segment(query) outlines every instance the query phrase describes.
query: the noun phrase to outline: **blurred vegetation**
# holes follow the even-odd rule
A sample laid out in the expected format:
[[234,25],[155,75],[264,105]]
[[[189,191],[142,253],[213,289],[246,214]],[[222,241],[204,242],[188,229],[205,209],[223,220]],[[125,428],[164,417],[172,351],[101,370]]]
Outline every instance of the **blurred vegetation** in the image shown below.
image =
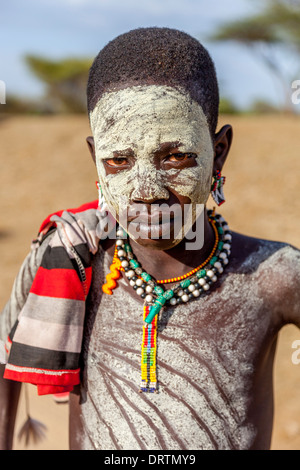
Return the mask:
[[88,58],[69,58],[57,61],[47,59],[39,56],[27,55],[24,60],[31,71],[45,86],[45,95],[36,100],[27,100],[23,97],[11,96],[7,96],[5,110],[6,113],[20,113],[39,114],[62,113],[86,113],[86,86],[88,77],[88,73],[92,60]]
[[[220,27],[217,32],[210,37],[210,40],[217,41],[234,41],[243,45],[251,49],[263,62],[281,86],[284,110],[291,112],[295,112],[291,100],[291,83],[300,73],[300,0],[263,0],[260,5],[264,4],[260,13],[240,20],[229,22]],[[283,67],[282,54],[286,57],[294,58],[293,65],[287,74]],[[277,54],[280,49],[281,57]]]
[[259,99],[254,101],[248,111],[248,114],[277,114],[282,112],[282,109],[262,99]]
[[221,97],[220,99],[219,110],[220,114],[240,114],[241,112],[235,104],[230,98],[225,97]]
[[43,81],[46,86],[46,93],[45,100],[47,104],[49,112],[73,112],[78,113],[86,111],[86,87],[89,69],[92,62],[90,59],[66,59],[59,61],[52,61],[39,57],[28,55],[25,59],[27,64],[36,77]]

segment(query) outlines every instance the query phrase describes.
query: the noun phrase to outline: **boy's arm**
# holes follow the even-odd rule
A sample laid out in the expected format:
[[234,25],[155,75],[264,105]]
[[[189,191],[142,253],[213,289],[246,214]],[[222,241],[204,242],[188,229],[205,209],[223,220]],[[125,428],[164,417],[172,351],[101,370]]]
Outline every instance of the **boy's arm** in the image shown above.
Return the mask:
[[0,340],[6,342],[7,338],[19,315],[26,301],[33,281],[37,271],[41,263],[43,255],[53,235],[51,234],[46,237],[40,246],[30,252],[23,262],[14,282],[10,298],[0,315]]
[[[42,257],[51,238],[49,235],[40,247],[30,253],[26,258],[15,280],[10,298],[8,302],[0,315],[0,340],[6,342],[7,337],[11,330],[26,300],[34,278],[42,259]],[[4,369],[4,365],[0,363],[0,450],[9,450],[12,446],[15,421],[21,387],[20,383],[11,380],[3,379]]]
[[18,382],[14,382],[9,380],[3,379],[4,365],[0,364],[0,450],[12,450],[15,421],[17,411],[20,392],[21,388],[21,384]]
[[272,296],[275,303],[277,312],[279,312],[283,324],[293,324],[300,328],[300,250],[288,244],[282,251],[279,259],[273,269],[271,278],[272,282]]

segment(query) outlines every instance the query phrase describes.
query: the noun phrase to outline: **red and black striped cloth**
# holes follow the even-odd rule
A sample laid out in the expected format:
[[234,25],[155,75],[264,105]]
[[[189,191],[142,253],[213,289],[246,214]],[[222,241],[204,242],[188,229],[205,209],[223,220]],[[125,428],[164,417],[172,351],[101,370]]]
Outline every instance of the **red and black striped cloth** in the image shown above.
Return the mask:
[[6,346],[9,355],[5,369],[4,378],[37,385],[39,395],[71,391],[75,385],[80,383],[80,374],[79,359],[81,350],[85,312],[85,302],[90,286],[92,273],[91,262],[91,255],[97,251],[99,242],[99,235],[96,230],[100,220],[98,206],[98,200],[78,208],[58,212],[48,217],[41,226],[39,236],[33,245],[38,246],[45,235],[52,227],[56,227],[54,234],[44,253],[41,264],[37,271],[27,299],[14,326],[9,335]]

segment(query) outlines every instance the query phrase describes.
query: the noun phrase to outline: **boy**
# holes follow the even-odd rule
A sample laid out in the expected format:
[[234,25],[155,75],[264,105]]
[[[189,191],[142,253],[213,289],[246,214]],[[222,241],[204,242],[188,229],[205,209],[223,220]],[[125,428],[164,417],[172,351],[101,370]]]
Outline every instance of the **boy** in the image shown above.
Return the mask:
[[[55,215],[44,222],[34,249],[25,262],[17,278],[11,298],[2,315],[0,333],[10,351],[1,385],[0,404],[3,415],[1,447],[10,448],[20,380],[37,383],[39,393],[70,391],[70,449],[175,449],[268,449],[270,445],[273,412],[272,371],[277,335],[283,324],[292,323],[300,326],[300,258],[299,251],[285,244],[255,239],[231,232],[223,219],[206,210],[200,214],[196,208],[205,205],[211,190],[217,204],[223,203],[221,172],[230,148],[233,131],[229,125],[216,132],[218,113],[218,87],[213,64],[207,52],[196,40],[181,32],[164,28],[148,28],[132,31],[115,39],[100,52],[91,68],[88,85],[88,108],[93,137],[86,138],[97,168],[101,189],[99,211],[96,203]],[[187,221],[183,217],[186,207],[194,209]],[[114,217],[106,217],[106,208]],[[203,233],[203,243],[196,242]]]

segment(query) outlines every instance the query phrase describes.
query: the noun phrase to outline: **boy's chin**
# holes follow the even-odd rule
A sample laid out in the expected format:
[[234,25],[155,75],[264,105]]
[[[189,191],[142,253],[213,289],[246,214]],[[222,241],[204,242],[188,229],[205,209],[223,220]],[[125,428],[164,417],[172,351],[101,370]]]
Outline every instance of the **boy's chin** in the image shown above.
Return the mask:
[[[136,224],[133,222],[129,223],[128,228],[128,233],[129,237],[141,246],[149,248],[156,250],[168,250],[179,244],[183,236],[179,236],[182,234],[182,227],[179,229],[174,227],[174,220],[168,223],[152,224],[153,225],[144,224]],[[174,236],[176,232],[177,236]]]
[[163,239],[139,238],[134,237],[136,238],[131,237],[129,232],[129,234],[130,240],[145,248],[154,250],[159,251],[164,251],[169,250],[173,248],[178,245],[181,241],[180,239]]

